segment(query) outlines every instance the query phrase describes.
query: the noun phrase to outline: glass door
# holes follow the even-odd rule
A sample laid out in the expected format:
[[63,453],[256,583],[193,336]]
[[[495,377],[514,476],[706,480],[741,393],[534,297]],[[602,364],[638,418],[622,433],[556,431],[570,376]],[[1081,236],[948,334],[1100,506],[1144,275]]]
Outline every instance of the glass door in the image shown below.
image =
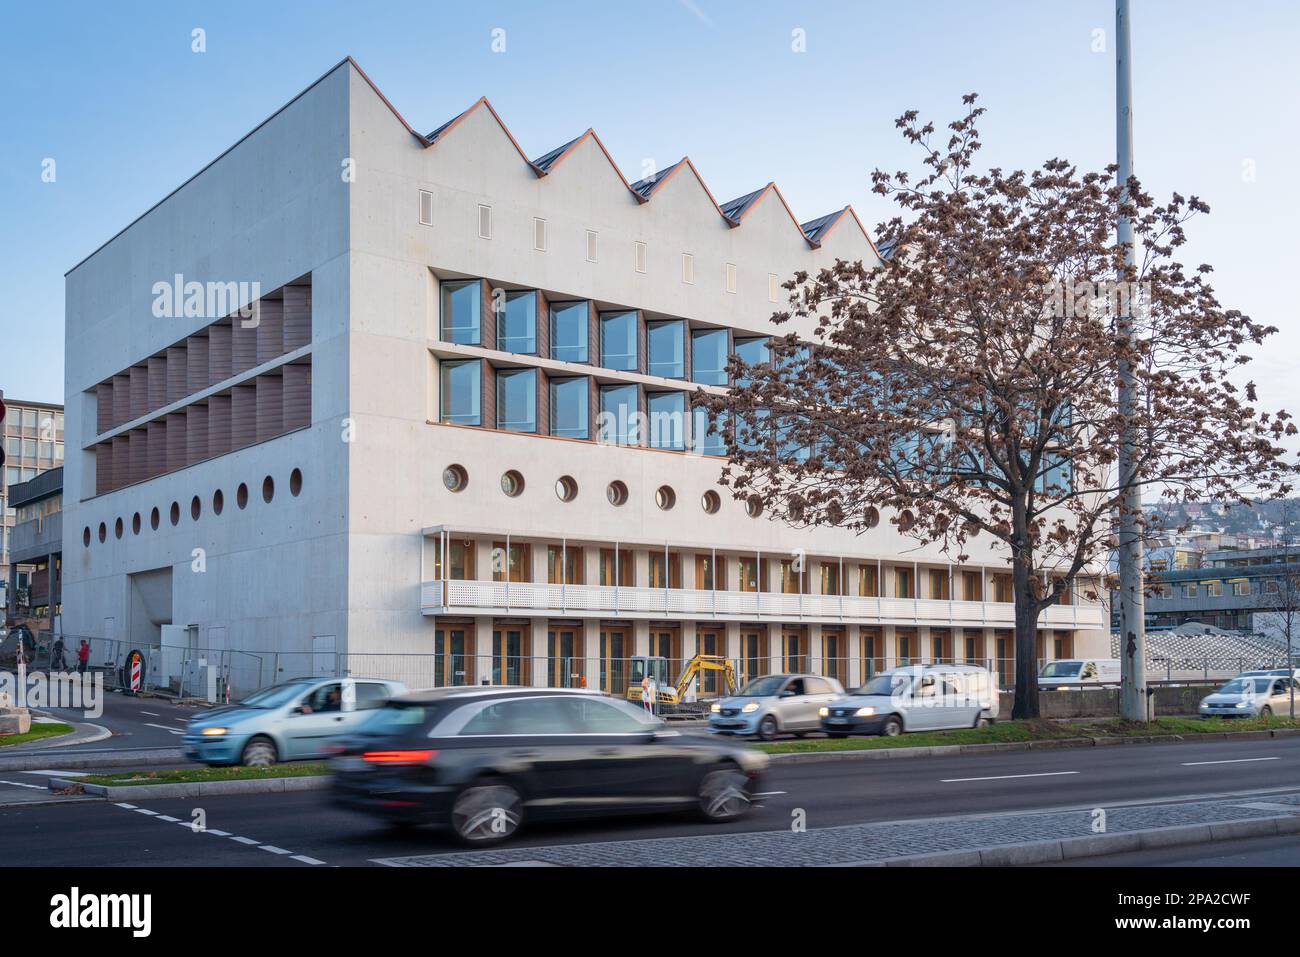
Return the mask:
[[472,683],[472,662],[466,652],[466,628],[440,628],[435,630],[435,668],[434,687],[457,686]]
[[796,673],[806,671],[806,657],[807,651],[804,637],[801,630],[787,630],[782,632],[782,659],[784,668],[789,672]]
[[551,687],[585,687],[584,666],[581,631],[572,627],[561,627],[549,630],[547,651],[548,665],[547,684]]
[[626,631],[620,629],[602,630],[600,634],[600,689],[608,693],[619,696],[625,696],[627,689],[628,658],[627,653],[628,640]]
[[493,630],[492,675],[492,685],[520,685],[528,683],[525,633],[522,627],[507,627]]

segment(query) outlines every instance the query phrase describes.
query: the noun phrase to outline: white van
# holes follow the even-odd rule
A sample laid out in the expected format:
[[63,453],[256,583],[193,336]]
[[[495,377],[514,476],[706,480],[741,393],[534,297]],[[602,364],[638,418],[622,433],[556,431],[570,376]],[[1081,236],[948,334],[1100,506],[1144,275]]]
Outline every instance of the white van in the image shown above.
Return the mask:
[[1119,659],[1064,659],[1046,663],[1039,674],[1039,690],[1067,690],[1089,687],[1119,687],[1121,680],[1121,667]]
[[899,667],[874,676],[864,685],[819,709],[821,729],[834,739],[853,734],[879,734],[893,736],[903,732],[978,727],[989,724],[999,714],[999,694],[995,677],[984,667],[960,664],[931,664]]

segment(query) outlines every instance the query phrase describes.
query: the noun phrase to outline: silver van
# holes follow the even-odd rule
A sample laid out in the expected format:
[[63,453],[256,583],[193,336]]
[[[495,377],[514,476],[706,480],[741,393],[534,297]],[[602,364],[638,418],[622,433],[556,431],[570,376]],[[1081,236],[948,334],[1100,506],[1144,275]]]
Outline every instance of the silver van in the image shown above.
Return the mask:
[[748,736],[755,735],[764,740],[770,740],[780,733],[794,733],[801,736],[818,729],[819,713],[823,706],[843,695],[843,686],[833,678],[808,674],[777,674],[755,678],[735,695],[712,705],[707,729],[712,733]]
[[820,726],[830,737],[841,738],[851,734],[877,734],[894,736],[904,732],[979,727],[989,724],[999,715],[999,701],[996,677],[985,668],[962,664],[931,664],[899,667],[872,677],[867,683],[820,709]]

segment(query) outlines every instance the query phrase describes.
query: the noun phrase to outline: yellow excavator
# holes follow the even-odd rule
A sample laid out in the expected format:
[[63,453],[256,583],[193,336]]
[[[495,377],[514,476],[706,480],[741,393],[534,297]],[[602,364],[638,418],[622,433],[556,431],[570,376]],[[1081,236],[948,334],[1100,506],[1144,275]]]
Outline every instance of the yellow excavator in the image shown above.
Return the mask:
[[677,705],[682,702],[692,682],[704,672],[719,671],[723,673],[726,695],[733,695],[736,689],[735,673],[731,662],[724,657],[698,654],[687,663],[674,687],[668,681],[668,659],[660,656],[635,656],[630,659],[630,669],[626,700],[642,704],[643,699],[642,680],[648,676],[655,682],[657,705]]

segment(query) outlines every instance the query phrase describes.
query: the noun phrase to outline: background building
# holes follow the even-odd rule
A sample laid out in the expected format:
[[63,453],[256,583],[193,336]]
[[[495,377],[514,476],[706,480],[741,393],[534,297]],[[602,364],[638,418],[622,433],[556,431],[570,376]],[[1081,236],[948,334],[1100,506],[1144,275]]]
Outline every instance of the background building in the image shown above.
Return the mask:
[[4,467],[0,476],[0,513],[3,517],[0,527],[0,601],[11,615],[27,607],[18,600],[25,595],[33,569],[20,562],[11,568],[11,543],[14,527],[18,520],[11,494],[12,487],[34,478],[43,471],[63,465],[64,456],[64,409],[60,405],[3,397],[7,410],[3,421]]
[[[65,472],[65,633],[94,639],[97,659],[118,660],[128,647],[167,647],[150,661],[155,682],[175,681],[199,660],[220,662],[236,687],[315,670],[392,675],[416,685],[468,682],[584,684],[622,691],[632,654],[663,654],[673,672],[696,652],[729,656],[743,675],[810,667],[851,683],[901,659],[1011,660],[1013,609],[1005,555],[978,538],[965,564],[901,536],[885,513],[867,533],[780,526],[717,487],[720,447],[689,406],[692,391],[725,389],[727,356],[761,357],[785,277],[844,259],[876,261],[872,242],[850,207],[800,222],[773,184],[719,204],[688,159],[629,183],[592,130],[530,160],[485,99],[426,136],[416,133],[348,59],[67,274],[66,394],[73,447]],[[1042,618],[1041,657],[1105,653],[1105,613],[1076,586]],[[232,314],[255,298],[254,315]]]

